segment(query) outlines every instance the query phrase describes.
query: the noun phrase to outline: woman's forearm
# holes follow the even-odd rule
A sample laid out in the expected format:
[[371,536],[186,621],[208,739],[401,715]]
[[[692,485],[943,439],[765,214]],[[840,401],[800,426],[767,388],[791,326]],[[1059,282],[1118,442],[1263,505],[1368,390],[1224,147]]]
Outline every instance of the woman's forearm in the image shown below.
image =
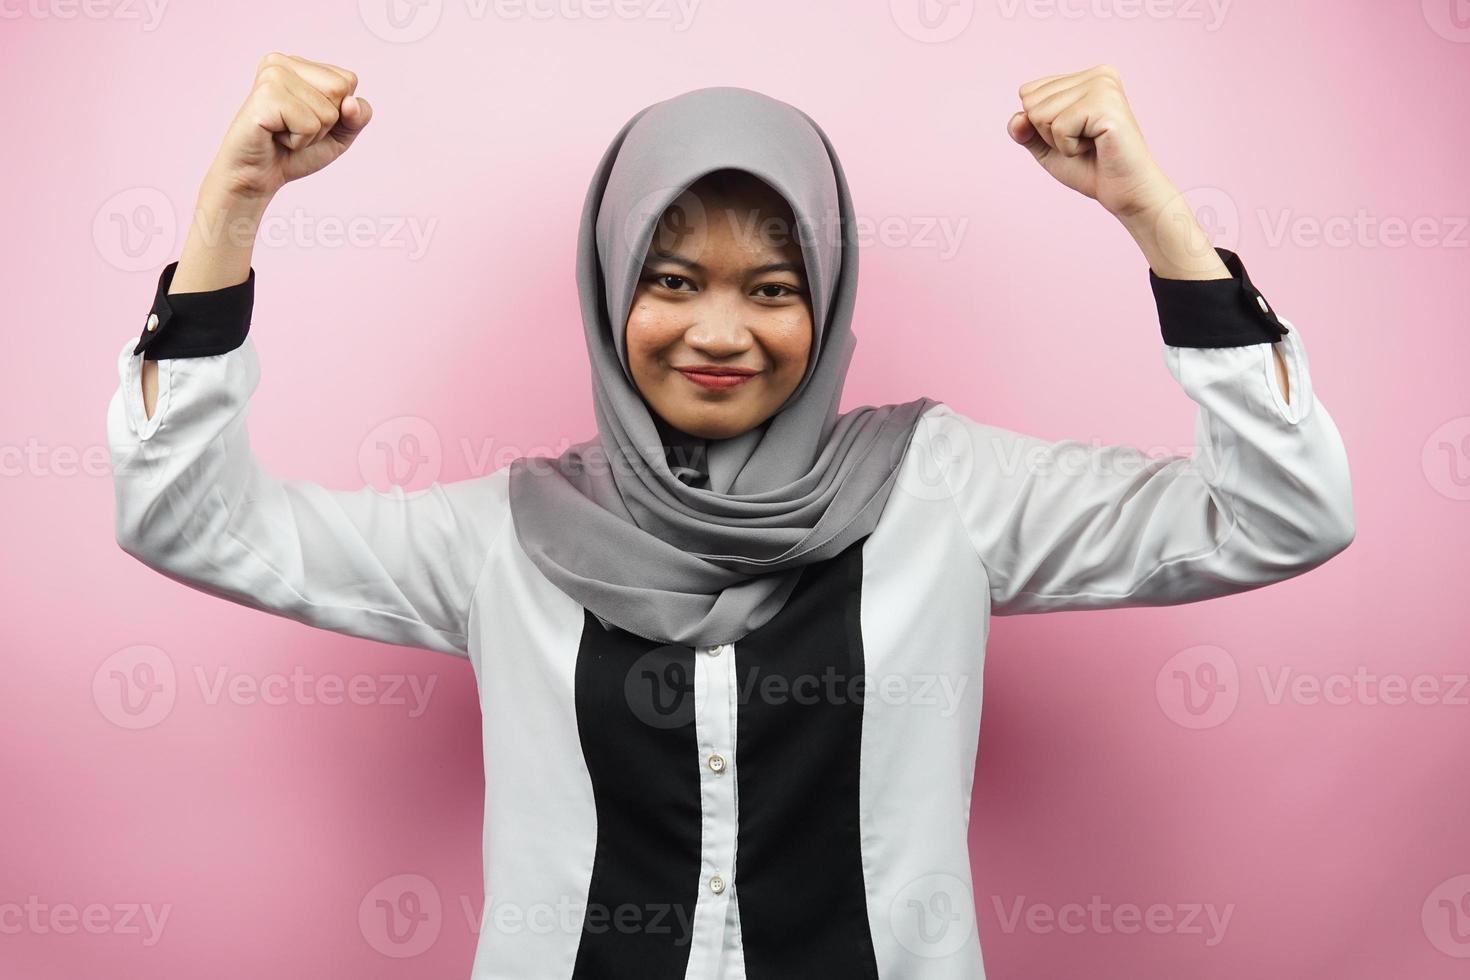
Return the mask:
[[1137,244],[1155,274],[1162,278],[1199,280],[1228,279],[1231,274],[1220,259],[1210,238],[1198,220],[1187,199],[1169,184],[1161,195],[1165,198],[1162,204],[1138,212],[1117,216],[1120,222]]
[[[1155,274],[1162,278],[1200,280],[1230,278],[1230,273],[1221,260],[1213,244],[1184,195],[1176,192],[1157,208],[1119,216],[1119,220],[1139,247]],[[1284,399],[1290,403],[1288,372],[1278,344],[1273,346],[1276,377]]]
[[[1144,140],[1115,66],[1102,63],[1082,71],[1041,77],[1021,85],[1017,93],[1022,107],[1005,124],[1010,138],[1027,149],[1044,170],[1062,184],[1097,201],[1124,225],[1159,278],[1182,280],[1228,279],[1232,277],[1184,196],[1158,165]],[[1287,372],[1278,346],[1276,350],[1277,375],[1283,395],[1287,397]]]
[[[189,232],[168,290],[168,294],[208,291],[242,283],[249,277],[258,226],[269,202],[266,198],[243,197],[224,191],[207,178],[198,195]],[[141,380],[145,414],[151,419],[157,399],[157,360],[144,359]]]
[[211,290],[241,283],[248,277],[259,224],[269,203],[269,198],[247,198],[224,191],[206,179],[199,192],[190,229],[169,289],[169,294]]

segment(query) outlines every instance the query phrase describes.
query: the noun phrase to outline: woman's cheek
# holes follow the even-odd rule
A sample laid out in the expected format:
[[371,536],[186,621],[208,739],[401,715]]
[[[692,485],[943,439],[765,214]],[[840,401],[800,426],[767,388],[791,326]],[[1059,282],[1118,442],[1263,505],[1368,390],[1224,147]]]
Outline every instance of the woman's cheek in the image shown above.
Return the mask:
[[811,322],[808,315],[794,315],[783,322],[778,330],[774,331],[767,349],[771,351],[781,360],[783,373],[802,373],[810,350],[811,336]]
[[626,336],[630,349],[635,345],[645,353],[657,352],[668,346],[682,332],[677,319],[650,301],[636,303],[629,318]]
[[634,363],[646,363],[658,349],[655,332],[646,311],[636,307],[629,319],[625,334],[625,341],[630,361]]

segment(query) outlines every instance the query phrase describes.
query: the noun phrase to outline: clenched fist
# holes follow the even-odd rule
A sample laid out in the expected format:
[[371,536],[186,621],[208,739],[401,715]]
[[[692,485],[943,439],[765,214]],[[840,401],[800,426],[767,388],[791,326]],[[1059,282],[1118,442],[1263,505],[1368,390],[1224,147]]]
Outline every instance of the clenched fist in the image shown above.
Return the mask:
[[227,196],[247,200],[268,200],[283,184],[318,171],[346,152],[373,114],[367,101],[354,94],[358,79],[352,70],[272,51],[259,62],[252,89],[233,120],[206,179],[213,188]]
[[1006,128],[1012,139],[1028,148],[1044,169],[1062,184],[1098,201],[1108,211],[1121,219],[1161,207],[1179,194],[1154,161],[1129,105],[1117,70],[1105,63],[1076,73],[1046,76],[1023,84],[1018,91],[1023,108],[1011,117]]

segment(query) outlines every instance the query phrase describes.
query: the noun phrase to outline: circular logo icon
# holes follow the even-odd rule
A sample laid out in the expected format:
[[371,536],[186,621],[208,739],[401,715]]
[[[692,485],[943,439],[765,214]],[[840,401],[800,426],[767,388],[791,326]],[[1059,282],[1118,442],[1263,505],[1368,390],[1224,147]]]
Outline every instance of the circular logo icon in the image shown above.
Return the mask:
[[1211,728],[1222,724],[1233,714],[1239,699],[1240,687],[1238,666],[1229,652],[1218,646],[1201,645],[1183,649],[1168,659],[1156,676],[1156,698],[1166,717],[1182,727],[1193,729]]
[[1446,498],[1461,501],[1470,500],[1470,416],[1462,416],[1449,420],[1437,428],[1424,443],[1421,454],[1422,469],[1431,487]]
[[151,187],[134,187],[116,193],[100,206],[93,219],[93,240],[99,254],[111,267],[128,272],[144,271],[165,264],[173,253],[177,234],[177,218],[173,204],[161,190]]
[[159,647],[141,644],[123,648],[108,656],[93,673],[92,692],[94,703],[104,718],[122,728],[135,730],[156,726],[168,717],[177,699],[176,671],[170,657]]
[[629,249],[636,250],[643,235],[652,227],[652,235],[644,249],[678,254],[693,261],[703,262],[708,240],[708,210],[702,198],[691,188],[684,188],[670,199],[675,187],[658,188],[640,197],[629,210],[623,224],[624,241]]
[[434,483],[439,477],[442,461],[441,443],[437,430],[428,420],[415,416],[399,416],[382,422],[367,434],[360,443],[358,459],[360,472],[365,482],[381,492],[389,492],[392,488],[423,489]]
[[[1170,260],[1187,268],[1204,265],[1215,256],[1215,246],[1233,250],[1237,248],[1241,232],[1239,211],[1233,198],[1221,188],[1210,186],[1199,186],[1180,193],[1192,212],[1199,228],[1188,222],[1188,216],[1173,208],[1165,208],[1159,215],[1154,231],[1155,239],[1167,245]],[[1204,238],[1200,237],[1199,229],[1203,229]],[[1184,227],[1171,227],[1176,222]]]
[[962,33],[970,25],[975,9],[974,0],[890,0],[890,11],[893,21],[904,34],[922,43],[939,43],[950,40]]
[[1470,43],[1470,0],[1422,0],[1422,10],[1425,20],[1433,31],[1442,38],[1457,43]]
[[657,729],[672,729],[693,724],[698,706],[703,704],[703,676],[696,665],[694,652],[691,647],[667,644],[652,648],[632,662],[625,676],[624,694],[631,713],[645,724]]
[[951,874],[935,873],[914,880],[901,889],[890,904],[889,915],[890,927],[900,944],[916,955],[928,958],[940,958],[952,955],[965,946],[975,928],[975,917],[969,883]]
[[942,412],[928,414],[920,422],[919,439],[913,440],[899,469],[896,487],[898,491],[925,501],[941,500],[960,492],[974,476],[974,460],[970,445],[971,439],[963,421],[954,414]]
[[369,31],[378,38],[393,43],[410,43],[423,39],[435,29],[442,15],[443,0],[360,0],[358,5],[360,18]]
[[384,879],[367,892],[360,904],[358,913],[360,930],[370,946],[383,955],[395,958],[406,958],[420,955],[435,943],[442,927],[442,903],[437,887],[426,877],[416,874],[400,874]]
[[1422,925],[1426,936],[1436,949],[1450,957],[1465,959],[1470,958],[1470,874],[1462,874],[1444,881],[1426,896],[1421,912]]

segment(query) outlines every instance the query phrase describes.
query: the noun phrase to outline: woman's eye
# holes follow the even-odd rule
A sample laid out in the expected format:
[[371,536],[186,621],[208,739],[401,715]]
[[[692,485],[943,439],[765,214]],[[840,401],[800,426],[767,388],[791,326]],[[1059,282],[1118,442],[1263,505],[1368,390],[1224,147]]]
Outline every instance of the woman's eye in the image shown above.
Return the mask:
[[[678,291],[683,291],[678,284],[683,283],[688,283],[692,288],[692,283],[685,277],[674,274],[655,274],[652,279],[665,287]],[[674,282],[671,286],[669,281]]]
[[[757,287],[756,291],[762,294],[762,298],[778,299],[788,295],[799,295],[800,291],[793,287],[779,283],[770,283]],[[775,293],[763,293],[763,291],[772,289],[781,290],[785,292]]]

